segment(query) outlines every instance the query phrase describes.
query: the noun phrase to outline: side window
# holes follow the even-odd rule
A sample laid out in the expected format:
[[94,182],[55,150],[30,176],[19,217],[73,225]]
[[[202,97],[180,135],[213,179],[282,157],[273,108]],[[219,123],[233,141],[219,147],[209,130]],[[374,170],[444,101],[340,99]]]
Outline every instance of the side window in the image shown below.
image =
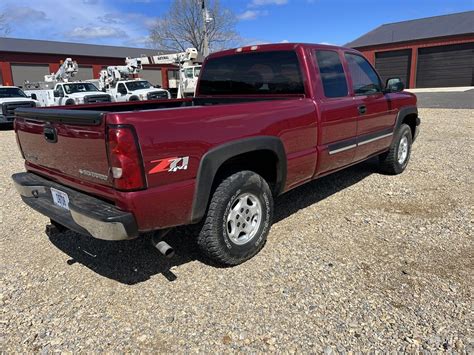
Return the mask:
[[185,70],[185,74],[186,78],[193,78],[193,68],[186,68]]
[[64,95],[64,91],[62,85],[58,85],[56,88],[57,93],[58,92],[60,96],[63,95]]
[[352,78],[353,88],[355,95],[368,95],[380,92],[382,91],[382,88],[380,80],[378,76],[367,60],[362,56],[350,53],[345,53],[345,57],[347,61],[349,70]]
[[118,86],[117,92],[118,91],[119,93],[123,93],[122,94],[127,92],[127,91],[124,84],[122,83],[121,82]]
[[348,88],[345,74],[338,52],[326,50],[316,50],[316,56],[317,64],[319,68],[320,74],[325,96],[328,98],[343,97],[348,96]]

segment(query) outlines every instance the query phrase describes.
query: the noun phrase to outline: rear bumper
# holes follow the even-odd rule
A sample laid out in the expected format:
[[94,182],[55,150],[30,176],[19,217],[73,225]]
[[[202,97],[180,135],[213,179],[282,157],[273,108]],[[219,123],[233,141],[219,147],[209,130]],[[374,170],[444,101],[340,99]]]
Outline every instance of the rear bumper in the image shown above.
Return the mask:
[[[132,213],[122,211],[116,208],[114,205],[46,179],[32,173],[19,173],[12,176],[16,188],[24,202],[37,211],[70,229],[82,234],[105,240],[123,240],[136,238],[138,235],[138,229],[136,221]],[[58,206],[54,204],[51,192],[51,188],[59,190],[67,194],[69,199],[69,210]]]

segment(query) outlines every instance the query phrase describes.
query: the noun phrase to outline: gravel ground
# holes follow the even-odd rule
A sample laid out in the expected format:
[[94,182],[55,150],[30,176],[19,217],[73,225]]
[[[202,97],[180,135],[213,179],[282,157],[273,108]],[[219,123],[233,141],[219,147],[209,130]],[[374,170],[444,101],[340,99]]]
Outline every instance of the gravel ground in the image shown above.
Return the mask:
[[180,229],[169,235],[166,240],[177,249],[178,256],[168,261],[161,258],[145,238],[127,242],[111,243],[85,238],[71,232],[46,236],[44,229],[49,220],[24,206],[11,185],[10,174],[24,169],[11,131],[0,132],[0,147],[3,167],[0,175],[1,275],[1,351],[58,351],[237,352],[283,351],[288,352],[341,352],[379,350],[473,352],[472,315],[473,265],[473,110],[421,109],[422,131],[414,147],[411,163],[404,174],[394,177],[377,174],[376,161],[370,161],[294,190],[279,199],[276,208],[276,219],[263,252],[244,264],[233,268],[217,268],[199,259],[192,241],[193,229]]

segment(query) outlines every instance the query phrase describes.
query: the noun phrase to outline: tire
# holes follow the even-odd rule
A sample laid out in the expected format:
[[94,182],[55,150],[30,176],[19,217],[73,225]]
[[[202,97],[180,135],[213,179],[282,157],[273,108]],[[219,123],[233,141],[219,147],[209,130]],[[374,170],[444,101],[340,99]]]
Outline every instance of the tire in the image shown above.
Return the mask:
[[131,97],[130,97],[129,101],[132,102],[139,101],[139,98],[137,96],[133,96]]
[[65,104],[66,105],[74,105],[75,104],[74,100],[70,99],[68,99]]
[[380,168],[382,172],[392,175],[396,175],[402,173],[407,166],[411,155],[412,139],[412,133],[410,127],[406,124],[402,124],[395,134],[393,141],[388,152],[384,153],[379,156]]
[[227,266],[238,265],[253,257],[263,248],[272,223],[273,213],[273,197],[267,182],[259,175],[251,171],[241,171],[230,176],[221,182],[215,191],[210,202],[205,221],[197,240],[198,247],[208,258],[219,264]]

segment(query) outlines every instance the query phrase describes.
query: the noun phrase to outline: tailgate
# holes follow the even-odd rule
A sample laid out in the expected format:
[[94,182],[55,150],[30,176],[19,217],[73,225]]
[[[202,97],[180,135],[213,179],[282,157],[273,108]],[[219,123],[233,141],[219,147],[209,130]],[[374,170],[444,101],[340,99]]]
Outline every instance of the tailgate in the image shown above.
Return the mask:
[[106,145],[105,113],[100,111],[90,111],[59,109],[16,109],[16,115],[15,128],[25,160],[31,164],[45,168],[53,173],[60,173],[74,178],[104,185],[111,186],[112,180],[109,175],[109,170]]

